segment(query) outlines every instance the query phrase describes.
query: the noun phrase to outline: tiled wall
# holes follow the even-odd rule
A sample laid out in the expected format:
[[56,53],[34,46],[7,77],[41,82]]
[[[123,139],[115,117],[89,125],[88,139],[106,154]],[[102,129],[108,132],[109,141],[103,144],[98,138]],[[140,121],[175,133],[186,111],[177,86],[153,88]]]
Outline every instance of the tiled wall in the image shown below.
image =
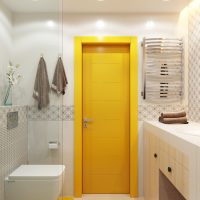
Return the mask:
[[[31,150],[31,154],[29,151],[29,164],[50,164],[55,163],[62,161],[60,158],[62,152],[58,151],[54,151],[48,150],[48,141],[53,139],[57,140],[61,142],[65,137],[65,141],[70,139],[66,138],[66,134],[63,139],[62,132],[70,132],[69,127],[71,127],[74,119],[74,105],[69,106],[51,106],[39,112],[36,106],[22,107],[0,107],[0,199],[3,200],[4,198],[4,180],[7,175],[21,164],[26,164],[28,160],[28,136],[29,138],[29,149]],[[187,109],[188,108],[180,104],[175,104],[167,105],[161,104],[157,105],[151,104],[144,104],[139,106],[139,121],[146,120],[157,120],[161,112],[168,111],[175,111]],[[7,122],[7,113],[11,111],[19,111],[19,124],[17,128],[8,131],[6,126]],[[33,142],[40,141],[40,145]],[[40,140],[32,139],[33,138],[40,138]],[[68,159],[65,163],[65,164],[69,162]],[[67,181],[70,177],[66,177]],[[63,130],[62,126],[64,127],[64,131]],[[66,130],[65,126],[68,127]],[[68,147],[63,147],[64,149]]]
[[[27,107],[19,107],[15,106],[17,107],[0,107],[0,200],[4,200],[4,180],[7,175],[15,169],[22,164],[26,164],[28,160],[28,149],[27,118]],[[18,125],[15,129],[7,130],[7,113],[10,112],[15,112],[13,111],[18,111],[18,116],[19,118]]]
[[69,106],[57,106],[54,105],[50,106],[41,110],[38,110],[37,106],[29,106],[28,109],[28,119],[31,121],[61,121],[59,120],[68,121],[73,121],[74,117],[74,107],[73,105]]
[[[73,121],[74,119],[74,106],[72,105],[70,106],[50,106],[40,111],[38,110],[36,106],[29,106],[28,109],[28,120],[31,121]],[[183,110],[188,111],[188,106],[187,106],[180,103],[178,104],[143,104],[139,105],[138,110],[138,119],[139,121],[148,120],[157,120],[159,115],[163,112],[173,112]]]
[[199,3],[195,5],[197,6],[192,6],[189,10],[189,90],[189,112],[191,120],[195,121],[200,122],[200,3]]
[[[41,110],[38,110],[37,106],[28,106],[28,133],[29,141],[28,139],[29,149],[29,164],[60,164],[62,160],[62,156],[63,142],[64,141],[63,137],[69,134],[69,128],[67,125],[67,131],[63,131],[64,126],[65,126],[71,122],[73,123],[74,117],[74,106],[51,105]],[[57,150],[51,150],[48,146],[49,142],[60,142]],[[67,164],[69,163],[65,163],[65,165]]]
[[[74,131],[73,127],[74,121],[73,123],[74,117],[74,105],[68,106],[56,105],[52,105],[48,107],[39,111],[36,106],[28,106],[28,119],[29,151],[29,164],[58,164],[63,163],[66,167],[66,171],[64,179],[64,195],[69,196],[73,196],[73,162],[74,164],[73,155]],[[48,148],[48,143],[51,141],[58,141],[59,145],[58,149],[52,150]]]
[[139,121],[148,120],[158,120],[159,115],[163,112],[172,112],[181,111],[183,110],[187,112],[188,111],[188,107],[189,106],[181,104],[147,104],[139,105],[139,113],[138,115]]

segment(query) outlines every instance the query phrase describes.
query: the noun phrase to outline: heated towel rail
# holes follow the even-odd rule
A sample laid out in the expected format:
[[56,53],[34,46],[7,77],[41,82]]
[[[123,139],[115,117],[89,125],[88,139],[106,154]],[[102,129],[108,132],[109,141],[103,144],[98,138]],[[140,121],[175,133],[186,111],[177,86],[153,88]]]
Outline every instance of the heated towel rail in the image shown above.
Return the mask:
[[145,98],[148,102],[157,103],[176,102],[181,100],[183,95],[183,76],[184,56],[183,39],[157,38],[144,38],[142,43],[143,49],[143,90],[142,95],[144,100]]

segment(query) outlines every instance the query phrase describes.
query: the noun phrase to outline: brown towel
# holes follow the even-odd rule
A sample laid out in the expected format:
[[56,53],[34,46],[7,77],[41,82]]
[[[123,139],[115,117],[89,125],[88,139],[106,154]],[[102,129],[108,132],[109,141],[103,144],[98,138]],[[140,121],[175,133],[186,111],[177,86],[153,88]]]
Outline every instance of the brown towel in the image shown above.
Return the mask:
[[35,81],[33,96],[34,99],[38,101],[38,109],[40,110],[44,107],[46,107],[49,103],[49,95],[50,87],[49,83],[47,70],[45,61],[43,57],[41,57],[38,66],[37,73]]
[[188,124],[187,119],[186,117],[172,118],[165,118],[159,117],[159,121],[162,123],[167,124],[175,124],[179,123],[180,124]]
[[59,57],[56,67],[53,79],[52,86],[51,85],[52,90],[58,94],[63,94],[63,95],[65,94],[65,90],[68,83],[64,67],[61,57]]
[[161,117],[164,118],[173,118],[186,117],[186,112],[182,111],[183,112],[177,112],[165,113],[161,113]]

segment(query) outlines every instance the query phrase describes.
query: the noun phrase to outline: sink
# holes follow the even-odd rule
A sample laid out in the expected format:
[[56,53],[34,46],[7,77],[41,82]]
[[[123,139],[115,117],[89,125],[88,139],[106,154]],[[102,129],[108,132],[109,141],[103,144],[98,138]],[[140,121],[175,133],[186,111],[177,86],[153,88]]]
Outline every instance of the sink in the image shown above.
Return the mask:
[[187,125],[185,125],[181,127],[176,127],[175,130],[177,133],[181,133],[182,134],[196,136],[200,136],[200,127],[199,126],[197,127],[196,125],[196,128],[193,124],[193,126]]

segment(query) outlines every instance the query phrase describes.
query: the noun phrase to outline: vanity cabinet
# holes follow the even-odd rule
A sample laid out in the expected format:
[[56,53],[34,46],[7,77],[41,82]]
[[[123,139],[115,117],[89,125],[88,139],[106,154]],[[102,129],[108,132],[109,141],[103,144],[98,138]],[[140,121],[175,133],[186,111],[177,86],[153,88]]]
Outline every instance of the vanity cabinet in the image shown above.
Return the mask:
[[159,176],[159,157],[160,159],[159,152],[159,141],[157,137],[153,133],[149,133],[144,135],[144,140],[145,146],[144,144],[145,149],[144,150],[144,154],[145,158],[144,159],[145,177],[147,178],[144,182],[145,192],[146,190],[145,196],[146,198],[144,199],[153,200],[159,200]]
[[[162,173],[166,179],[172,184],[174,189],[182,197],[179,199],[197,200],[197,189],[196,166],[196,154],[195,149],[191,143],[188,143],[180,138],[163,131],[162,133],[159,128],[157,132],[147,126],[144,126],[144,196],[145,200],[159,200],[159,177],[164,177],[162,176],[158,176]],[[173,198],[169,200],[174,200]]]
[[186,155],[174,147],[162,140],[160,140],[159,150],[160,158],[159,169],[168,179],[184,197],[186,199],[188,199],[189,198],[188,193],[189,188],[188,181],[189,183],[188,163],[188,159]]

